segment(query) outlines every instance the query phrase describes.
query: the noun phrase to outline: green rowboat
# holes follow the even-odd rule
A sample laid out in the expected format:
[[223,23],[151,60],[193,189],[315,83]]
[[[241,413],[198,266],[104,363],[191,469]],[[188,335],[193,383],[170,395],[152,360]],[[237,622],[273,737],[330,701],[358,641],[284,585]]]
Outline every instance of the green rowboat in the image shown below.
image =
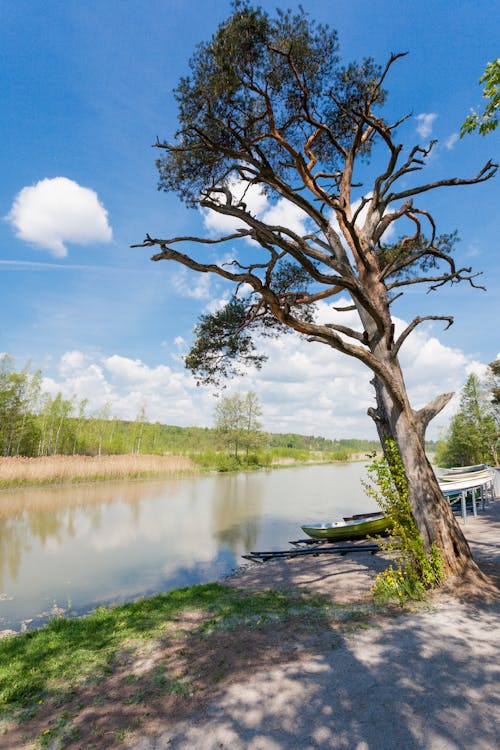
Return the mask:
[[336,522],[315,524],[306,524],[301,527],[304,532],[311,537],[317,539],[333,541],[342,541],[352,539],[362,538],[371,535],[381,534],[387,531],[391,521],[385,517],[383,513],[378,512],[371,514],[363,514],[360,516],[352,516]]

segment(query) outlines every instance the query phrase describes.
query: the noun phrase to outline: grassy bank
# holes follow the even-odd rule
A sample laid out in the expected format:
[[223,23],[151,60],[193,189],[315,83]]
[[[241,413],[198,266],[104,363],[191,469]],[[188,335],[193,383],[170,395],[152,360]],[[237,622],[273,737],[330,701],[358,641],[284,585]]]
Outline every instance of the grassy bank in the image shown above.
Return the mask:
[[261,468],[269,468],[299,464],[343,462],[358,458],[348,451],[342,450],[332,452],[320,451],[312,451],[290,448],[275,448],[269,450],[235,458],[221,451],[206,451],[192,452],[187,455],[153,455],[131,454],[91,456],[68,456],[58,455],[34,458],[22,457],[8,457],[0,458],[0,488],[98,481],[117,479],[133,479],[180,475],[200,471],[212,471],[223,472],[253,470]]
[[188,456],[166,456],[129,454],[127,455],[92,456],[64,456],[58,455],[38,458],[16,457],[0,458],[0,487],[12,487],[16,486],[106,480],[122,478],[143,478],[157,476],[177,475],[196,470],[194,462]]
[[189,454],[195,464],[205,470],[213,470],[221,472],[263,468],[270,468],[298,464],[344,462],[351,460],[353,454],[348,450],[328,451],[315,451],[293,448],[272,448],[251,453],[247,456],[241,453],[238,458],[219,451],[206,451]]
[[165,638],[173,642],[179,636],[178,621],[189,614],[195,632],[202,636],[213,632],[269,622],[276,622],[312,613],[320,614],[325,606],[323,599],[274,591],[250,592],[216,583],[196,585],[116,607],[100,607],[87,616],[73,619],[57,618],[39,630],[0,640],[0,708],[21,708],[50,698],[64,696],[77,683],[83,684],[96,682],[107,673],[116,658],[122,658],[124,648],[129,655],[138,650],[147,640]]
[[[99,608],[86,617],[74,619],[56,619],[40,630],[0,640],[0,731],[11,738],[11,747],[18,747],[17,737],[33,742],[35,747],[65,747],[66,743],[77,742],[76,747],[114,747],[121,742],[126,728],[140,726],[140,717],[156,711],[177,717],[196,708],[196,702],[213,693],[224,678],[236,669],[246,670],[263,658],[275,658],[271,635],[280,641],[286,633],[295,638],[302,632],[319,629],[334,641],[334,634],[328,635],[327,601],[317,596],[265,590],[254,592],[214,583],[194,586],[114,608]],[[93,721],[85,721],[86,712],[91,712]],[[97,716],[102,716],[102,734],[100,726]]]

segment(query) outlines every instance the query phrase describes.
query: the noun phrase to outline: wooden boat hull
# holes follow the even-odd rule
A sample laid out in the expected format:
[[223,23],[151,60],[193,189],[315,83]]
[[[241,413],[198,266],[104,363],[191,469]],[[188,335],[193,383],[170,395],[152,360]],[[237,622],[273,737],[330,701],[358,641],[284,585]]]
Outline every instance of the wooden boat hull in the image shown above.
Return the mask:
[[304,532],[309,536],[315,539],[334,541],[341,541],[351,539],[363,538],[369,535],[374,535],[381,534],[387,531],[390,525],[390,519],[381,514],[376,514],[368,517],[351,520],[345,520],[331,523],[315,524],[306,524],[301,527]]

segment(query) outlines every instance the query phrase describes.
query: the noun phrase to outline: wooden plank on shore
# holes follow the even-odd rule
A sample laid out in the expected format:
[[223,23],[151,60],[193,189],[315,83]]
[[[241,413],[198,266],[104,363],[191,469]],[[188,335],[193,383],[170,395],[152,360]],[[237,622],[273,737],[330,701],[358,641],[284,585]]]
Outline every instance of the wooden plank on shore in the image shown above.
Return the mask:
[[342,545],[318,546],[311,548],[295,548],[290,550],[252,551],[248,554],[242,555],[243,558],[258,562],[263,562],[267,560],[301,557],[309,555],[317,556],[323,554],[339,554],[343,556],[350,553],[359,552],[369,552],[373,555],[380,551],[380,547],[376,544],[370,544],[356,545]]
[[[291,540],[289,543],[295,546],[306,546],[322,544],[327,544],[331,545],[339,542],[334,542],[336,541],[328,538],[319,539],[310,537],[295,540]],[[344,536],[342,542],[349,541],[361,541],[367,537],[360,537],[356,535],[351,536]],[[389,532],[379,532],[373,537],[386,537],[390,535]]]

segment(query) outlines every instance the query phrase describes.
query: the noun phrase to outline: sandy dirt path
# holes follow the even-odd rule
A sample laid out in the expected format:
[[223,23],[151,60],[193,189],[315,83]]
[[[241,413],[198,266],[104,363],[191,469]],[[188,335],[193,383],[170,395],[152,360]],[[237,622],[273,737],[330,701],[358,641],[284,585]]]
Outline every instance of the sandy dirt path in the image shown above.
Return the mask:
[[[130,750],[496,750],[500,745],[500,597],[488,601],[459,598],[442,593],[429,606],[412,613],[372,619],[369,628],[346,633],[333,649],[320,640],[281,664],[272,663],[227,684],[219,694],[188,721],[175,722],[174,717],[168,717],[168,727],[131,738],[125,747]],[[238,586],[315,589],[344,604],[367,602],[373,577],[385,564],[381,556],[359,555],[338,559],[312,558],[251,565],[228,580]],[[469,518],[464,528],[477,560],[487,573],[500,573],[500,504],[498,500],[476,519]]]

